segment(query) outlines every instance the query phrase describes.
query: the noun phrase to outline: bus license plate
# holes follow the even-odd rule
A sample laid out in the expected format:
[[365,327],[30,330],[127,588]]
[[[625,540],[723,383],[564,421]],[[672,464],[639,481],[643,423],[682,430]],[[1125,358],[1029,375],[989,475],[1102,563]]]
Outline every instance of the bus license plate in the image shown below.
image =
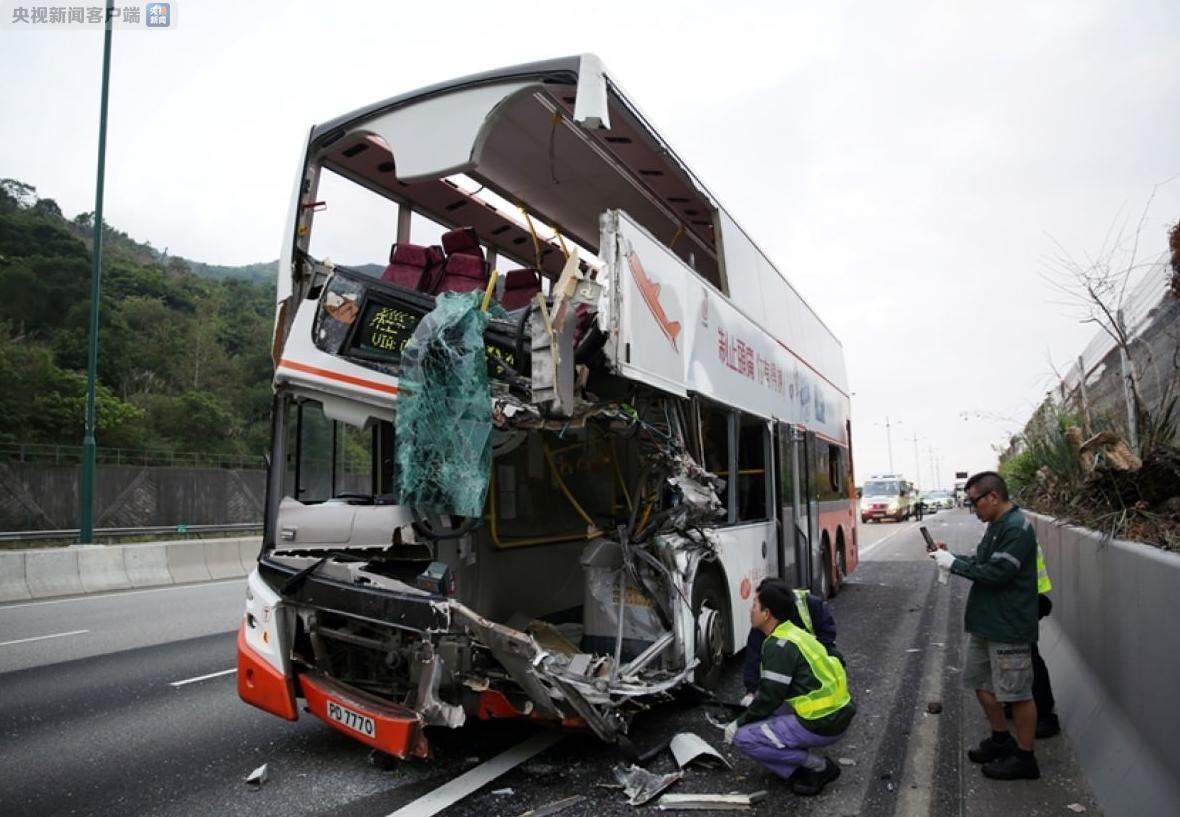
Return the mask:
[[327,710],[328,718],[339,723],[360,734],[371,738],[375,736],[375,721],[370,717],[352,710],[329,699],[327,703]]

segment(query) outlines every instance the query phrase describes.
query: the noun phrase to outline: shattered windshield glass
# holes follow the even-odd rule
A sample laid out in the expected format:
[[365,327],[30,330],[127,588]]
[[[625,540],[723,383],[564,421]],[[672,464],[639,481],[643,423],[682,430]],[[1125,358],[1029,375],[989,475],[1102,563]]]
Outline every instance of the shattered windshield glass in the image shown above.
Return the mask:
[[479,309],[482,291],[440,294],[435,308],[420,321],[402,354],[396,420],[399,503],[434,512],[472,517],[481,515],[487,491],[491,456],[491,412],[484,335],[489,315]]

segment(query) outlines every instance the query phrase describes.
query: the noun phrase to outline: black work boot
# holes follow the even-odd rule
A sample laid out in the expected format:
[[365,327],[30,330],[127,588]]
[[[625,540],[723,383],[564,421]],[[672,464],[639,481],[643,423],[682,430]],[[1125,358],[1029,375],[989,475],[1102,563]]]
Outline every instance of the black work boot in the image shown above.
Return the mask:
[[1035,731],[1035,739],[1051,738],[1061,733],[1061,728],[1057,714],[1051,714],[1038,718]]
[[1017,751],[1004,757],[985,764],[982,768],[982,773],[988,778],[1004,780],[1028,779],[1032,780],[1039,779],[1040,775],[1039,768],[1033,752]]
[[841,772],[840,767],[829,758],[825,758],[825,766],[823,770],[816,772],[800,767],[790,779],[789,786],[794,793],[801,796],[814,796],[820,794],[825,786],[839,777]]
[[1016,752],[1017,746],[1010,734],[1005,736],[1004,740],[998,741],[991,737],[982,740],[977,747],[968,751],[968,757],[973,762],[983,764],[989,763],[1009,756]]

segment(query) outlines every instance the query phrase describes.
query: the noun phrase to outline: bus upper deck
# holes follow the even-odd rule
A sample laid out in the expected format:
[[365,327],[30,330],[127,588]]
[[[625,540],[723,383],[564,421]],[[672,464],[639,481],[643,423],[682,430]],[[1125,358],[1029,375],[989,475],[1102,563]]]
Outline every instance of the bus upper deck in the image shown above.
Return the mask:
[[[239,691],[246,701],[293,719],[297,696],[334,727],[393,754],[426,753],[424,725],[458,726],[467,716],[532,716],[583,725],[609,741],[623,739],[630,716],[687,682],[715,683],[725,655],[742,641],[753,586],[766,575],[827,589],[855,566],[850,429],[842,353],[836,339],[624,96],[596,58],[588,55],[478,75],[388,100],[310,130],[280,262],[274,350],[276,395],[263,553],[249,584],[247,613],[239,640]],[[388,262],[366,269],[332,263],[318,248],[336,199],[323,191],[343,183],[397,207]]]

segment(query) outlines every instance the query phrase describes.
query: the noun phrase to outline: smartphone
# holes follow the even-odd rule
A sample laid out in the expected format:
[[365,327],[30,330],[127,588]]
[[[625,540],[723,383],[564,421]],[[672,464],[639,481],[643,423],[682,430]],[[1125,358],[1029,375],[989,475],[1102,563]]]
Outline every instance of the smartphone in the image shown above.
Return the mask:
[[933,552],[937,550],[938,546],[925,526],[920,526],[919,529],[926,543],[926,548],[927,552]]

